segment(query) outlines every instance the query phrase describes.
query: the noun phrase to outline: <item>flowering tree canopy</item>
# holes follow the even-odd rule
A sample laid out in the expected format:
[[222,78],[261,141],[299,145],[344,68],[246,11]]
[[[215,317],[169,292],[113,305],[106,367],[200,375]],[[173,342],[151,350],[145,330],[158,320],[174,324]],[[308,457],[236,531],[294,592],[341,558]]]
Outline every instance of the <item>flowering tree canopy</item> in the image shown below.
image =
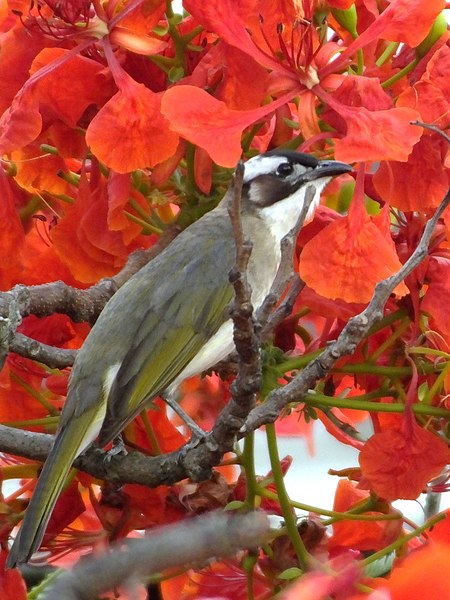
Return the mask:
[[[21,480],[17,490],[2,499],[0,571],[2,598],[26,598],[26,587],[18,570],[4,570],[9,541],[21,520],[50,442],[37,434],[55,432],[73,358],[108,298],[144,261],[152,257],[180,231],[215,206],[224,195],[238,161],[278,147],[352,163],[355,172],[336,178],[326,189],[313,221],[304,226],[295,244],[295,265],[305,285],[263,349],[263,381],[258,407],[247,416],[244,446],[208,462],[209,479],[191,482],[174,457],[169,477],[162,472],[189,437],[159,399],[125,429],[126,445],[157,461],[147,478],[126,466],[119,477],[87,462],[73,471],[52,515],[41,549],[53,564],[69,566],[82,555],[142,531],[216,509],[240,512],[256,509],[281,516],[284,524],[265,544],[203,568],[184,564],[160,574],[162,598],[282,598],[415,600],[429,587],[436,597],[450,597],[445,566],[450,559],[450,533],[442,512],[421,525],[409,522],[391,502],[448,490],[450,391],[450,212],[444,211],[431,234],[428,251],[419,265],[396,283],[376,319],[317,375],[299,396],[284,396],[273,418],[266,407],[324,352],[371,303],[377,284],[396,274],[414,253],[425,227],[449,190],[450,46],[443,0],[184,0],[184,15],[174,13],[169,0],[33,0],[5,0],[0,3],[0,248],[1,318],[9,329],[0,335],[0,394],[2,481]],[[287,495],[283,479],[294,457],[278,458],[277,435],[305,435],[312,446],[317,419],[337,441],[358,449],[359,463],[339,472],[333,509],[309,506]],[[227,404],[235,371],[230,365],[219,373],[184,382],[183,407],[203,428],[210,430]],[[271,464],[271,473],[255,474],[252,430],[265,424]],[[370,422],[373,433],[367,440],[357,433],[360,421]],[[139,588],[133,598],[147,597]]]

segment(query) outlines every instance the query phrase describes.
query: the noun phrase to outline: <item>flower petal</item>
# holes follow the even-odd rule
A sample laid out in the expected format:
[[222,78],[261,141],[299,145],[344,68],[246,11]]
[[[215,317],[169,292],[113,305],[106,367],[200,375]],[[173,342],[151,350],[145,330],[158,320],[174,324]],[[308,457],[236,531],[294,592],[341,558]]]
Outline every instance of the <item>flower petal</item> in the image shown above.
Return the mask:
[[436,435],[412,423],[412,434],[406,428],[398,429],[391,429],[374,434],[368,441],[360,452],[359,460],[363,476],[369,483],[373,491],[381,497],[389,501],[400,499],[416,499],[423,490],[430,479],[439,474],[442,468],[450,462],[450,451],[445,442]]
[[422,134],[419,128],[411,125],[411,121],[420,120],[420,115],[416,110],[408,108],[394,108],[387,110],[370,111],[363,107],[357,108],[346,107],[338,112],[345,118],[347,126],[346,135],[341,139],[337,139],[335,143],[335,159],[345,162],[370,162],[390,160],[405,161],[407,160],[414,146],[419,140]]
[[225,103],[214,98],[202,89],[188,85],[180,85],[169,89],[164,93],[161,106],[161,113],[170,120],[171,127],[187,140],[205,149],[216,163],[226,167],[234,167],[240,158],[241,154],[241,134],[246,127],[269,115],[292,98],[299,91],[294,89],[288,94],[265,106],[249,111],[240,111],[229,109]]
[[[317,293],[331,299],[340,299],[350,303],[368,303],[372,297],[376,283],[388,277],[400,269],[401,264],[390,240],[380,230],[367,214],[364,207],[360,208],[355,201],[350,208],[348,216],[336,220],[322,230],[306,244],[300,257],[300,274],[305,283]],[[402,283],[395,291],[401,296],[408,291]]]
[[424,211],[428,209],[437,207],[445,195],[448,189],[448,176],[442,164],[442,145],[446,143],[439,137],[425,135],[415,146],[407,162],[389,161],[382,162],[373,179],[374,186],[384,200],[403,211],[413,211],[417,210]]
[[143,85],[138,83],[123,73],[122,78],[124,85],[102,108],[90,123],[86,133],[86,141],[97,158],[118,173],[126,173],[134,170],[154,166],[170,157],[176,150],[178,143],[178,135],[169,129],[169,123],[160,111],[161,98]]

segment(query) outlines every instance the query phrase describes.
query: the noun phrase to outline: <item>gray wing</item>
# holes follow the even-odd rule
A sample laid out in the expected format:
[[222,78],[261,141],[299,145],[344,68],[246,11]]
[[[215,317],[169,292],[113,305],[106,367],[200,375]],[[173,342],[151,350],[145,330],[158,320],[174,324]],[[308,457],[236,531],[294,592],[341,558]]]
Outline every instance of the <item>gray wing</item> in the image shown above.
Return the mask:
[[[127,307],[124,311],[121,297],[114,303],[121,306],[123,326],[133,331],[133,337],[127,341],[127,346],[109,393],[107,410],[100,436],[100,444],[105,444],[119,433],[135,416],[141,412],[149,400],[160,394],[175,380],[205,343],[219,328],[227,318],[227,307],[233,296],[232,288],[228,281],[228,274],[234,262],[234,244],[227,214],[220,228],[215,227],[208,215],[192,226],[182,234],[158,257],[142,270],[129,282],[119,291]],[[205,227],[209,225],[208,242],[204,242]],[[199,237],[203,233],[203,240],[199,245]],[[132,294],[129,302],[125,297]]]

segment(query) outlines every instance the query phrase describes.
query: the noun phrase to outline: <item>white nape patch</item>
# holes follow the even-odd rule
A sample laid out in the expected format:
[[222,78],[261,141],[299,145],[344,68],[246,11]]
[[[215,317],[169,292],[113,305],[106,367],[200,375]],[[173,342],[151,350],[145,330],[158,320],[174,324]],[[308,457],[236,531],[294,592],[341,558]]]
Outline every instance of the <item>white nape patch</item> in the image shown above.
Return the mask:
[[[245,166],[243,182],[246,183],[258,176],[266,174],[275,174],[279,165],[289,162],[287,158],[283,156],[275,155],[271,156],[259,155],[248,160],[245,164]],[[307,169],[298,163],[294,165],[304,172]]]
[[314,189],[314,197],[311,202],[304,222],[305,224],[311,220],[320,201],[320,195],[322,191],[333,177],[324,177],[302,185],[298,190],[289,196],[269,206],[260,209],[260,215],[269,226],[277,244],[294,228],[300,216],[304,204],[306,191],[311,187]]

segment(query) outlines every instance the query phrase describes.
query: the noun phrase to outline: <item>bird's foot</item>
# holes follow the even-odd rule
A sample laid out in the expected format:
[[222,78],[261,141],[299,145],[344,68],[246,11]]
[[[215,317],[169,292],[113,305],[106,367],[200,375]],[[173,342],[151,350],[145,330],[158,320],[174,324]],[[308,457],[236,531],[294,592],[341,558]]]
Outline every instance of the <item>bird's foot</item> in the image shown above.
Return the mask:
[[112,442],[112,448],[106,452],[105,458],[105,462],[109,463],[113,457],[118,455],[127,456],[128,452],[123,441],[122,435],[120,434],[114,438]]

